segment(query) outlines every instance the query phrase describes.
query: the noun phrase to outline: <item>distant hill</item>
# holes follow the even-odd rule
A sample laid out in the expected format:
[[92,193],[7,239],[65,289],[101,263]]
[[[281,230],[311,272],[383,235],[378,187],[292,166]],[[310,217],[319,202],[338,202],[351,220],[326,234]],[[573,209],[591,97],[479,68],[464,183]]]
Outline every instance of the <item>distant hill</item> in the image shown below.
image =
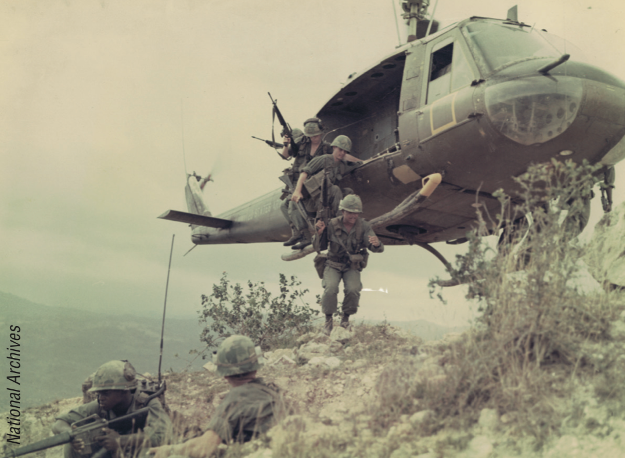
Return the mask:
[[[161,319],[131,315],[113,315],[60,307],[53,307],[35,303],[13,295],[0,292],[0,337],[3,347],[9,345],[10,325],[20,326],[21,381],[22,408],[39,405],[57,399],[81,396],[81,383],[102,364],[113,359],[128,359],[140,373],[157,374],[160,346]],[[189,350],[205,348],[199,339],[201,328],[196,318],[182,319],[166,318],[162,372],[172,369],[177,372],[184,370],[195,355],[189,355]],[[406,322],[389,322],[389,324],[408,330],[426,340],[440,339],[445,333],[456,332],[467,328],[448,328],[422,320]],[[9,366],[5,363],[2,373],[5,387],[17,388],[14,384],[5,378],[10,372]],[[206,361],[197,357],[190,368],[198,370]],[[5,395],[0,402],[0,411],[6,410],[4,405],[8,402]]]
[[[60,307],[53,307],[34,303],[13,295],[0,292],[0,336],[2,347],[6,348],[10,343],[10,325],[20,326],[21,362],[20,386],[23,408],[37,405],[57,399],[81,395],[81,382],[103,363],[113,359],[128,359],[138,371],[157,375],[160,347],[161,320],[130,315],[109,315]],[[204,348],[199,339],[201,328],[197,319],[166,319],[162,371],[182,371],[194,355],[189,355],[189,350]],[[2,369],[4,387],[17,388],[11,381],[5,380],[10,370],[6,362]],[[192,366],[197,370],[205,362],[199,357]],[[6,396],[0,402],[0,411],[5,410]],[[8,350],[3,351],[8,357]]]

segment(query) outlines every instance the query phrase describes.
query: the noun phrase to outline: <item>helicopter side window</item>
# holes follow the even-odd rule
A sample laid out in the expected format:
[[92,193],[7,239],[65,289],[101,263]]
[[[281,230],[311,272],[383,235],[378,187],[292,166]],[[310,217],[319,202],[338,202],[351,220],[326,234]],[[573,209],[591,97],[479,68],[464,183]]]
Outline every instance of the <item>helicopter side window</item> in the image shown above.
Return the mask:
[[427,103],[429,104],[471,83],[473,79],[473,75],[467,60],[460,46],[454,46],[453,42],[432,53],[431,67],[428,90],[428,98]]
[[451,75],[453,52],[453,43],[452,43],[432,53],[429,82],[427,103],[429,104],[449,94],[451,85]]

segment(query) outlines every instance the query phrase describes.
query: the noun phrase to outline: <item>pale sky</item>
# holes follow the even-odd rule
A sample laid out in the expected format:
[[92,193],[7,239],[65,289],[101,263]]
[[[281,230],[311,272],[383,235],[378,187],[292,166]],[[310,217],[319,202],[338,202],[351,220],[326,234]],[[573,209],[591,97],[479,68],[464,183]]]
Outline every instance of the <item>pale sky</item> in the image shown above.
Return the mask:
[[[351,72],[363,70],[395,50],[398,41],[392,0],[233,1],[199,0],[70,1],[0,1],[0,235],[0,290],[47,305],[161,315],[172,233],[176,235],[167,309],[170,316],[193,316],[200,307],[200,294],[208,294],[225,270],[234,282],[261,281],[275,285],[279,272],[297,276],[311,292],[311,303],[322,288],[312,266],[312,257],[288,263],[279,258],[287,249],[278,244],[202,246],[182,256],[192,246],[188,226],[155,218],[169,208],[186,211],[184,196],[185,172],[213,173],[216,182],[207,184],[205,199],[215,215],[281,186],[277,178],[286,164],[270,148],[250,136],[271,138],[271,105],[266,92],[270,91],[293,127],[315,114]],[[382,254],[372,254],[362,282],[367,289],[387,288],[389,293],[363,292],[358,318],[399,320],[424,319],[451,326],[465,324],[472,314],[461,287],[447,290],[448,306],[428,298],[427,281],[434,275],[446,276],[442,266],[430,253],[415,247],[390,247]],[[623,8],[621,0],[519,1],[519,19],[567,39],[595,60],[595,64],[625,80]],[[436,16],[444,25],[472,16],[503,17],[515,2],[446,0],[437,5]],[[625,167],[617,167],[616,203],[625,200]],[[436,245],[450,260],[466,248]],[[593,224],[602,214],[598,198],[594,199]],[[402,43],[406,28],[400,18]]]

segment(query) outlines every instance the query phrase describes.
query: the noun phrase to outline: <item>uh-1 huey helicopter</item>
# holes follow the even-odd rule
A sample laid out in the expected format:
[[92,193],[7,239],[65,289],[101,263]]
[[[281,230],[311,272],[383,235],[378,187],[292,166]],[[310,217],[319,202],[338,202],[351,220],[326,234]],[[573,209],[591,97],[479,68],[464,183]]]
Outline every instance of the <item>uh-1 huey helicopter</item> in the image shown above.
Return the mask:
[[[445,263],[444,258],[430,244],[434,242],[461,243],[476,220],[476,204],[496,213],[501,204],[491,194],[501,188],[509,194],[514,190],[514,177],[524,173],[530,164],[547,162],[554,158],[603,165],[606,172],[625,156],[625,82],[602,70],[579,60],[574,46],[555,36],[518,21],[515,6],[504,20],[474,16],[437,31],[436,21],[425,20],[429,0],[407,0],[402,3],[408,27],[408,41],[361,73],[350,75],[346,84],[327,101],[317,114],[329,132],[324,139],[331,142],[337,135],[347,135],[353,141],[352,154],[362,159],[339,183],[342,188],[349,187],[363,199],[364,217],[372,223],[378,236],[388,245],[416,244],[427,249]],[[279,208],[282,190],[278,189],[213,218],[204,204],[196,175],[188,175],[186,190],[189,212],[167,211],[160,218],[191,224],[194,245],[211,244],[280,242],[290,238],[290,229]],[[418,193],[424,184],[422,178],[438,173],[443,180],[427,201]],[[314,250],[309,248],[283,256],[285,260],[299,259]]]

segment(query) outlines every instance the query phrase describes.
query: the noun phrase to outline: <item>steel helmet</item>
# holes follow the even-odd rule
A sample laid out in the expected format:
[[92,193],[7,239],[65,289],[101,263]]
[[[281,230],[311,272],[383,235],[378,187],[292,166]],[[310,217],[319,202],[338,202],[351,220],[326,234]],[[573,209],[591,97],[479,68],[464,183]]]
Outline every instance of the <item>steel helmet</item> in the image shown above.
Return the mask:
[[334,140],[331,145],[333,147],[335,146],[347,152],[347,153],[351,153],[352,142],[351,141],[348,136],[342,135],[338,135]]
[[304,134],[301,129],[295,128],[293,129],[292,130],[293,140],[295,143],[299,143],[303,140]]
[[312,137],[323,133],[323,126],[319,118],[314,117],[307,119],[304,123],[304,134],[308,137]]
[[251,339],[245,336],[239,335],[234,335],[225,339],[218,348],[216,359],[217,373],[223,376],[229,376],[247,373],[260,369],[261,365],[253,343]]
[[343,210],[354,213],[362,213],[363,211],[362,206],[362,202],[359,196],[354,194],[349,194],[343,198],[340,202],[339,206],[339,210]]
[[135,368],[127,361],[114,360],[106,363],[99,367],[93,377],[93,382],[92,386],[89,390],[90,392],[108,390],[131,390],[137,388],[136,372]]

